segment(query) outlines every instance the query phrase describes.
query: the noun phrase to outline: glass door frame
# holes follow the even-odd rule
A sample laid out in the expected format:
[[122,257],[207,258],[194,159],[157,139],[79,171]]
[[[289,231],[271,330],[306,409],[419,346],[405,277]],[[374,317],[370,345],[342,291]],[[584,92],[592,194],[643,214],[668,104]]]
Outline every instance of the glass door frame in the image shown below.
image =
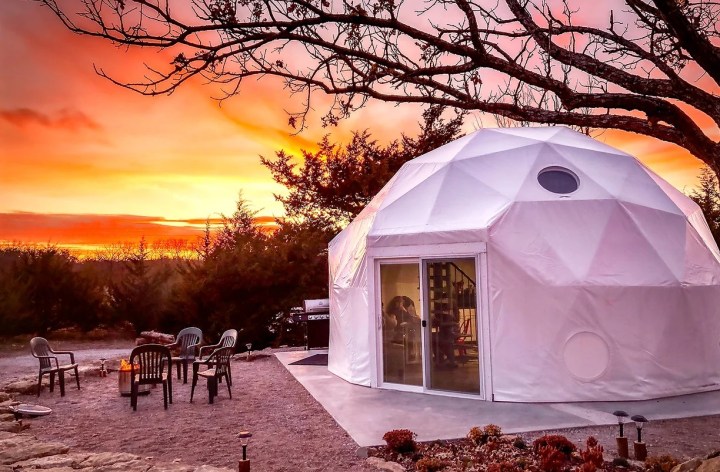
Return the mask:
[[[458,243],[430,245],[368,248],[367,252],[368,262],[368,298],[371,317],[370,324],[370,344],[371,386],[375,387],[429,394],[485,400],[493,400],[490,334],[488,269],[487,246],[483,241],[479,243]],[[478,285],[476,293],[478,344],[480,392],[471,394],[428,389],[428,361],[430,333],[428,315],[425,305],[426,295],[424,265],[428,259],[474,258]],[[382,320],[380,264],[418,264],[420,279],[420,315],[426,326],[422,328],[421,344],[423,351],[423,387],[384,382],[383,372]]]

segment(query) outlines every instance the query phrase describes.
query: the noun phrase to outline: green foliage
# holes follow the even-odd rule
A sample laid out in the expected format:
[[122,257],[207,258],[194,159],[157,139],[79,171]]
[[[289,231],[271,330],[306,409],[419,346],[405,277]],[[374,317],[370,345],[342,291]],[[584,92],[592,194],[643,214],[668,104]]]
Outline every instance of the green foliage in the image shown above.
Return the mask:
[[451,141],[459,136],[464,115],[460,114],[446,122],[441,116],[445,108],[434,106],[424,112],[421,133],[416,139],[405,136],[384,146],[375,141],[367,131],[355,132],[349,144],[343,147],[331,142],[327,135],[318,144],[318,150],[314,152],[302,150],[302,166],[296,167],[293,156],[282,150],[276,153],[276,160],[261,158],[261,163],[270,170],[274,180],[284,186],[288,192],[285,196],[275,195],[283,204],[288,218],[311,221],[337,231],[359,213],[390,179],[405,162]]
[[116,318],[131,322],[138,333],[144,330],[156,328],[161,317],[166,293],[163,289],[170,274],[168,267],[155,263],[151,264],[150,255],[144,237],[134,252],[124,261],[121,274],[118,281],[110,283],[110,302]]
[[717,244],[720,246],[720,183],[717,176],[707,165],[701,172],[699,179],[700,184],[698,189],[694,190],[689,196],[700,206],[707,221],[712,234]]
[[52,330],[76,325],[87,330],[98,323],[98,315],[102,309],[102,295],[97,289],[91,274],[82,270],[75,259],[68,251],[49,246],[47,247],[13,247],[0,249],[0,334],[7,335],[32,332],[43,334]]

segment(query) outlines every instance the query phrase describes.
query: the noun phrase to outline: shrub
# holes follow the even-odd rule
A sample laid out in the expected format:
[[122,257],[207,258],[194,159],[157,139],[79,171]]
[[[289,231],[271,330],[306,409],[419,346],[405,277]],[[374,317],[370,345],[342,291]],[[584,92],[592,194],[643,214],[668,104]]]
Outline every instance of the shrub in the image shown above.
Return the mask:
[[496,438],[501,436],[502,432],[500,427],[494,424],[488,424],[483,428],[483,432],[488,439],[492,438]]
[[472,427],[467,436],[473,444],[477,445],[481,444],[484,436],[483,430],[478,427]]
[[561,451],[550,446],[546,445],[536,449],[540,457],[539,461],[542,472],[561,472],[569,458]]
[[387,444],[388,448],[396,452],[401,453],[412,452],[416,450],[416,444],[415,440],[416,434],[409,430],[405,429],[401,429],[399,430],[392,430],[384,434],[383,439]]
[[523,438],[518,436],[513,442],[513,445],[515,448],[523,450],[527,448],[527,444]]
[[577,472],[596,472],[597,468],[593,463],[589,462],[584,462],[577,470]]
[[548,472],[558,472],[562,470],[572,454],[576,449],[575,445],[562,435],[546,435],[536,439],[533,443],[533,450],[535,454],[539,455],[539,461],[542,470]]
[[[603,455],[604,449],[593,436],[589,436],[586,442],[586,449],[581,452],[581,458],[585,464],[592,464],[596,468],[601,468],[604,462]],[[582,472],[593,472],[594,470],[587,469],[589,470]]]
[[567,459],[576,449],[575,445],[565,437],[561,435],[545,435],[533,441],[533,449],[536,454],[539,453],[542,448],[549,447],[558,451],[565,455]]
[[646,470],[652,472],[670,472],[673,468],[679,464],[679,461],[670,455],[664,455],[656,457],[648,457],[645,462]]
[[448,463],[440,459],[431,457],[424,457],[416,462],[416,470],[419,472],[434,472],[439,471],[443,469],[449,465]]
[[479,427],[473,427],[470,431],[467,436],[475,445],[479,445],[487,443],[489,441],[500,437],[502,433],[501,429],[499,426],[492,424],[487,424],[484,428],[480,429]]

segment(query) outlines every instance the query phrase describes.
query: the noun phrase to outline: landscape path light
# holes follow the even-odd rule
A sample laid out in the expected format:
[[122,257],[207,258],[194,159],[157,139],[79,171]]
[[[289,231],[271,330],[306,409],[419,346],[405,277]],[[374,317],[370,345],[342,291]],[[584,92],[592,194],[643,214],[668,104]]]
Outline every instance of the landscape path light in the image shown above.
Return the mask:
[[617,448],[618,456],[624,458],[629,458],[628,438],[624,436],[624,425],[625,419],[629,416],[627,412],[621,410],[617,410],[612,414],[617,417],[619,428],[619,435],[616,439]]
[[629,416],[627,412],[620,410],[618,410],[614,412],[613,411],[613,415],[617,417],[619,428],[619,437],[624,437],[624,423],[625,419]]
[[246,343],[247,352],[247,356],[246,360],[249,361],[250,359],[251,350],[252,346],[252,343]]
[[247,431],[240,431],[237,436],[239,438],[242,449],[242,460],[239,461],[238,466],[238,472],[250,472],[250,462],[247,458],[247,447],[253,434]]
[[105,366],[106,358],[100,358],[101,363],[100,372],[100,377],[106,377],[107,375],[107,371]]
[[649,421],[642,415],[635,415],[631,417],[631,420],[635,422],[636,427],[638,436],[637,440],[634,444],[635,459],[639,461],[644,461],[647,457],[647,451],[646,444],[642,440],[642,431],[644,424]]

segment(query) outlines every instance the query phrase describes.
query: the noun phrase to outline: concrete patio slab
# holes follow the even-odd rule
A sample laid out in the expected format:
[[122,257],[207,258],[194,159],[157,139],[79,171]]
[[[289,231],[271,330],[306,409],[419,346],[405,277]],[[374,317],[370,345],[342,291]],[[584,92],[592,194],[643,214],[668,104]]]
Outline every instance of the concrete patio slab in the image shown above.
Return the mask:
[[388,430],[406,428],[416,433],[420,441],[464,437],[473,426],[483,426],[490,423],[499,425],[504,432],[510,433],[585,426],[615,424],[617,419],[610,413],[618,409],[627,411],[631,414],[641,414],[652,420],[720,414],[720,391],[643,401],[621,402],[553,403],[506,403],[368,388],[349,383],[330,373],[326,366],[288,365],[293,362],[315,354],[328,352],[322,350],[279,352],[274,354],[288,370],[348,433],[359,446],[383,445],[382,437]]

